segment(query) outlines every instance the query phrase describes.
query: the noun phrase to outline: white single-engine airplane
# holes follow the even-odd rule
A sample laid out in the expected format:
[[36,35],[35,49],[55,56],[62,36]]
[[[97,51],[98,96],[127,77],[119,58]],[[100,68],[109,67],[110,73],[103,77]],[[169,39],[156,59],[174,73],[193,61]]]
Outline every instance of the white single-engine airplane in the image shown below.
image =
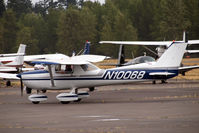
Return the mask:
[[[82,88],[89,88],[90,90],[94,90],[94,87],[99,86],[110,85],[135,82],[148,81],[161,78],[164,79],[168,79],[174,77],[178,75],[179,69],[187,44],[186,42],[172,42],[162,56],[158,60],[154,62],[137,64],[133,65],[125,66],[109,69],[100,69],[91,63],[93,59],[97,59],[97,57],[89,60],[85,58],[83,59],[78,57],[72,58],[67,58],[63,60],[43,60],[31,62],[38,64],[44,64],[48,66],[48,70],[39,70],[21,73],[17,76],[21,79],[21,85],[23,80],[24,85],[32,89],[41,90],[62,90],[71,89],[70,93],[63,93],[59,94],[56,98],[62,103],[68,103],[72,101],[78,101],[84,98],[89,96],[88,92],[84,93],[77,91]],[[40,94],[33,94],[29,96],[29,100],[33,102],[31,103],[37,104],[42,101],[47,100],[47,96]],[[23,86],[21,86],[21,91],[23,91]]]
[[9,74],[11,73],[15,73],[20,72],[23,66],[23,64],[25,52],[26,45],[22,44],[20,44],[19,48],[17,53],[7,54],[0,54],[0,78],[7,79],[8,79],[6,83],[7,86],[10,86],[11,84],[10,80],[15,80],[20,78],[16,77],[17,74]]

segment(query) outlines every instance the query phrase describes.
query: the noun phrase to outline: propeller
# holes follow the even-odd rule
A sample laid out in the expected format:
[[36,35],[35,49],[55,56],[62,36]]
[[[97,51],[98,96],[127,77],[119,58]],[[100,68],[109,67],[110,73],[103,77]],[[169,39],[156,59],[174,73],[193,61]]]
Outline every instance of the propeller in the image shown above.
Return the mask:
[[21,91],[21,96],[23,96],[23,84],[22,77],[20,75],[20,79]]
[[21,96],[23,96],[23,86],[22,75],[20,74],[18,74],[17,77],[20,78],[20,82],[21,92]]

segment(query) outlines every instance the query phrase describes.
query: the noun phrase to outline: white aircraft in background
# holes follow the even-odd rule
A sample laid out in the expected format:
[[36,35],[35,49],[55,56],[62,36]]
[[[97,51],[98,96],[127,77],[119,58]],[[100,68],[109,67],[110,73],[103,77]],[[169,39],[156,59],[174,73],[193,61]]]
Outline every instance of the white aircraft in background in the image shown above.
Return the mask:
[[25,51],[26,45],[22,44],[20,44],[19,48],[17,53],[9,54],[1,54],[0,57],[0,72],[17,72],[19,68],[21,68],[23,65],[24,56],[23,58],[24,54],[25,56]]
[[12,79],[16,80],[14,79],[18,79],[20,78],[16,77],[16,74],[9,74],[11,73],[15,73],[20,72],[23,66],[23,64],[25,52],[26,45],[22,44],[20,44],[19,48],[17,53],[7,54],[0,54],[0,78],[7,79],[9,80],[6,83],[7,86],[10,86],[11,85],[10,78],[12,81]]
[[[110,69],[101,69],[91,63],[99,58],[96,56],[89,59],[76,56],[74,57],[69,57],[62,60],[40,60],[31,62],[37,64],[44,64],[48,66],[46,70],[39,70],[27,72],[22,73],[17,75],[21,80],[21,95],[23,92],[23,88],[22,83],[29,88],[37,90],[54,90],[64,90],[68,89],[71,91],[68,93],[61,93],[55,97],[62,103],[68,103],[72,101],[80,101],[81,99],[89,96],[88,92],[79,92],[80,89],[85,88],[89,88],[90,91],[94,90],[94,87],[99,86],[118,84],[155,80],[156,79],[166,79],[174,77],[178,75],[180,66],[187,44],[186,42],[171,42],[168,48],[164,53],[157,61],[146,63],[124,66],[119,67]],[[33,102],[31,103],[37,104],[42,101],[47,100],[47,96],[40,94],[33,94],[29,96],[29,100]]]
[[[162,57],[161,56],[164,52],[170,45],[173,42],[179,43],[184,42],[188,42],[186,43],[190,45],[193,44],[199,44],[199,40],[189,40],[188,41],[187,36],[185,31],[183,34],[183,41],[102,41],[98,43],[105,44],[113,44],[120,45],[120,47],[118,57],[118,64],[115,66],[125,66],[135,64],[150,62],[154,62],[155,60],[155,58],[148,56],[141,56],[133,59],[127,62],[125,62],[124,47],[124,45],[145,45],[152,46],[156,45],[160,46],[156,48],[158,53],[157,52],[158,57]],[[187,72],[193,69],[199,68],[199,65],[195,65],[193,66],[183,66],[179,67],[179,73],[183,75],[184,76],[186,72]],[[186,50],[183,52],[188,53],[199,53],[199,50]],[[161,83],[166,83],[164,79],[159,79],[163,82]],[[152,82],[155,83],[155,81]],[[153,50],[152,52],[154,53]],[[111,65],[113,65],[112,63]]]

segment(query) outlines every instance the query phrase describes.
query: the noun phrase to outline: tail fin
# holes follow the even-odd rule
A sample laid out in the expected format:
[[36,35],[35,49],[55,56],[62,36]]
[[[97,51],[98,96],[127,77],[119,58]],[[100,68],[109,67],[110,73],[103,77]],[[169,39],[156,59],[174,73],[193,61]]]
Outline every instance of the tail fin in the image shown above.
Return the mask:
[[90,42],[87,41],[85,44],[85,46],[83,54],[90,54]]
[[21,67],[23,65],[24,61],[24,57],[25,53],[26,45],[22,44],[20,44],[17,54],[13,62],[12,62],[6,65],[8,65],[17,67]]
[[20,54],[25,54],[26,45],[22,44],[20,44],[19,48],[17,53]]
[[181,63],[185,50],[187,46],[187,43],[183,42],[184,43],[174,42],[173,42],[160,58],[158,60],[155,65],[155,66],[160,67],[179,67]]
[[188,34],[185,30],[183,33],[183,42],[187,43],[188,41]]

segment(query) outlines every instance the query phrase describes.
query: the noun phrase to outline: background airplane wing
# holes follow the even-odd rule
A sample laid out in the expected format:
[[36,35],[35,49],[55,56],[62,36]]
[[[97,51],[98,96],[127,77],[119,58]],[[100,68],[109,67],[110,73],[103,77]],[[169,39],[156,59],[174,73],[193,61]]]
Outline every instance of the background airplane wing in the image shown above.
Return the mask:
[[7,79],[18,79],[16,80],[20,79],[16,76],[18,74],[5,73],[0,73],[0,78]]
[[199,44],[199,40],[188,40],[188,44]]
[[199,53],[199,50],[186,50],[187,53],[193,53],[191,54],[195,53]]
[[[166,47],[170,46],[173,41],[102,41],[98,42],[101,44],[105,43],[110,44],[122,44],[126,45],[124,44],[129,45],[156,45],[160,46],[160,45],[164,46],[168,46]],[[199,40],[188,40],[188,44],[190,45],[195,44],[199,44]],[[182,41],[174,41],[177,42],[184,42]]]
[[104,44],[102,43],[113,44],[119,44],[134,45],[156,45],[161,46],[159,45],[168,46],[174,41],[101,41],[98,43]]

